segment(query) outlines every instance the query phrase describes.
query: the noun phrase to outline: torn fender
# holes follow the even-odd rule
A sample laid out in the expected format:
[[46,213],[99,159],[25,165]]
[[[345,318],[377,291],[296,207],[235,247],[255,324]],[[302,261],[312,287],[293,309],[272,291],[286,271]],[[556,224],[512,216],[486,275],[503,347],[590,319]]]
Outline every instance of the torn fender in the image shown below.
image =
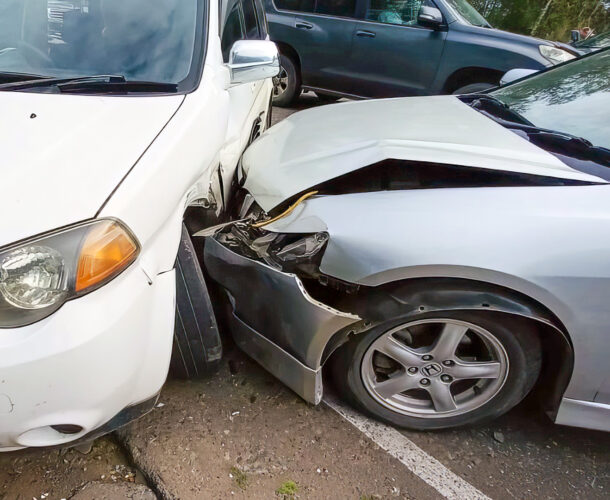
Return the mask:
[[322,399],[321,365],[323,353],[327,343],[334,334],[346,328],[358,330],[361,322],[358,316],[336,310],[314,299],[309,295],[296,275],[279,271],[259,262],[237,254],[213,238],[207,238],[205,246],[205,264],[210,276],[224,287],[229,295],[232,307],[230,322],[233,336],[238,346],[274,375],[307,401],[316,404]]

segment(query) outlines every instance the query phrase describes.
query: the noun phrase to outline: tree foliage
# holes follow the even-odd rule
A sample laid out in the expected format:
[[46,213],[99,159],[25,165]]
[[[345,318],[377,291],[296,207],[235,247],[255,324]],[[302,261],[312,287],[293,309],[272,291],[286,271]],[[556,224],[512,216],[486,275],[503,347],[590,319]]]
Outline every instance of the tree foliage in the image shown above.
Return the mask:
[[570,30],[586,27],[592,27],[597,35],[610,29],[610,0],[469,0],[494,27],[505,30],[554,40],[569,41]]

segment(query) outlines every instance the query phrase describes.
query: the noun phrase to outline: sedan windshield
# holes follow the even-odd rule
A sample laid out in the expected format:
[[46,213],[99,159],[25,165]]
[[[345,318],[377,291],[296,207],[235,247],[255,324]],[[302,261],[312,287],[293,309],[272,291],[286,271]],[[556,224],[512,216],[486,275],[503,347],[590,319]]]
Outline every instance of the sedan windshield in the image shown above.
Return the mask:
[[130,80],[178,84],[187,78],[193,65],[198,14],[198,0],[0,0],[0,83],[20,81],[20,76],[34,76],[60,78],[80,77],[90,75],[118,75]]
[[596,146],[610,148],[610,50],[604,50],[556,67],[494,91],[489,94],[508,106],[512,112],[517,113],[537,127],[563,132],[586,139]]

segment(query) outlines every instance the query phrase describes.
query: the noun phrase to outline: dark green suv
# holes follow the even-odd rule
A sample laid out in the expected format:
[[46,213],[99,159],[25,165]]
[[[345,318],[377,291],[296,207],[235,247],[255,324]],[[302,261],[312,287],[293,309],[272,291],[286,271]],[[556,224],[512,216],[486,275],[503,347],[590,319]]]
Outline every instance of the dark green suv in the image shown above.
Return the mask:
[[493,29],[485,19],[465,0],[265,0],[271,38],[281,50],[282,71],[275,81],[275,105],[288,105],[304,90],[314,90],[321,98],[329,100],[343,96],[354,97],[383,97],[476,92],[497,85],[505,72],[513,68],[540,69],[575,57],[579,53],[574,47]]

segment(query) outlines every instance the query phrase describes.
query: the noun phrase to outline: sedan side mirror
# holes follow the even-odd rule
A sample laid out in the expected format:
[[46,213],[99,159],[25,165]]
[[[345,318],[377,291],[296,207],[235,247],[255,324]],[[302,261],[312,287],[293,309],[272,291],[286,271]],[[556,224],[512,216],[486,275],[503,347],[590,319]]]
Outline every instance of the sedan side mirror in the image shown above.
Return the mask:
[[229,61],[227,65],[230,71],[230,79],[231,85],[237,85],[245,83],[254,82],[277,76],[279,72],[279,54],[276,45],[272,42],[264,40],[239,40],[233,44],[229,57]]
[[434,29],[439,29],[443,24],[443,18],[442,14],[440,10],[434,7],[426,6],[422,6],[420,9],[417,20],[418,24],[422,26]]

